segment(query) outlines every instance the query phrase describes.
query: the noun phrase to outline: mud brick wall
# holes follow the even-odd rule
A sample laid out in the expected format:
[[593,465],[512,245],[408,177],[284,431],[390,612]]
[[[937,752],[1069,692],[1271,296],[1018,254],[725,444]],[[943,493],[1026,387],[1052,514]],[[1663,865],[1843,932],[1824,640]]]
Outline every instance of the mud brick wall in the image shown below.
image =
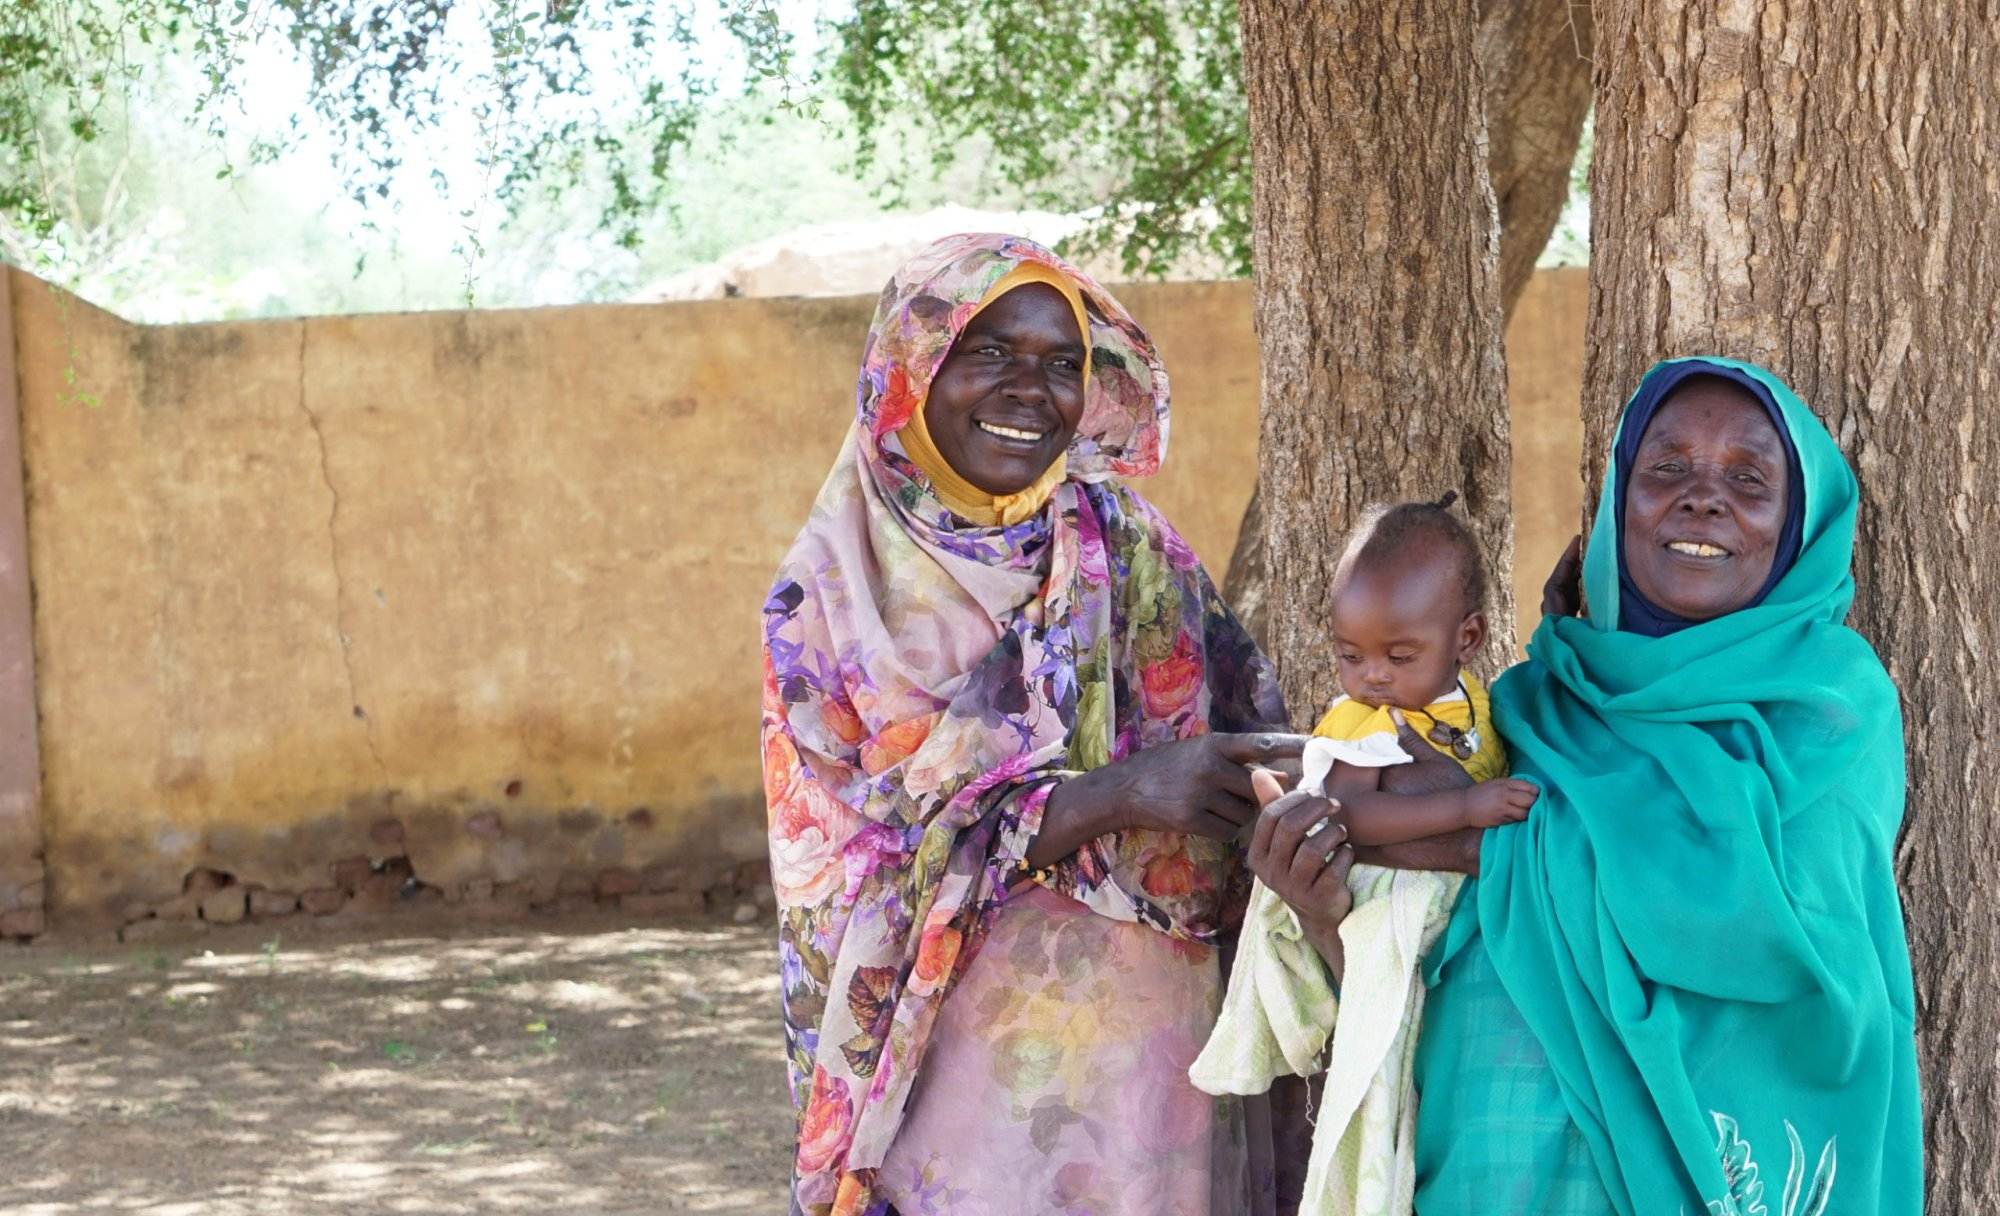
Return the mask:
[[[636,914],[760,904],[764,830],[757,756],[758,611],[770,574],[804,517],[851,417],[855,369],[872,299],[773,299],[138,327],[11,271],[12,326],[21,449],[0,458],[25,467],[26,566],[33,582],[32,649],[29,676],[29,781],[0,770],[0,908],[42,900],[55,922],[211,920],[424,901],[573,908],[613,902]],[[1254,473],[1257,380],[1248,283],[1138,285],[1119,292],[1163,346],[1177,405],[1166,472],[1143,485],[1220,577]],[[1533,355],[1514,367],[1517,439],[1535,462],[1516,471],[1524,585],[1534,585],[1574,526],[1581,272],[1548,272],[1532,288],[1515,321]],[[0,647],[6,640],[7,504],[0,500]],[[12,737],[0,667],[0,763]]]

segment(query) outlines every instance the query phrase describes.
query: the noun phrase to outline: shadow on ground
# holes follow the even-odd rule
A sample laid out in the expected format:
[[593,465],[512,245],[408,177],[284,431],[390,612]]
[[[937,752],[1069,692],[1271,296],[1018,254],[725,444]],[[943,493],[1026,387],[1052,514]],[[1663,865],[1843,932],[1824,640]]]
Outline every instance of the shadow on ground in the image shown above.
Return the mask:
[[180,946],[0,949],[0,1138],[10,1158],[0,1181],[0,1211],[32,1216],[111,1212],[214,1216],[337,1209],[350,1213],[782,1213],[792,1125],[783,1086],[773,934],[766,926],[634,927],[586,921],[472,926],[399,922],[353,925],[236,926]]

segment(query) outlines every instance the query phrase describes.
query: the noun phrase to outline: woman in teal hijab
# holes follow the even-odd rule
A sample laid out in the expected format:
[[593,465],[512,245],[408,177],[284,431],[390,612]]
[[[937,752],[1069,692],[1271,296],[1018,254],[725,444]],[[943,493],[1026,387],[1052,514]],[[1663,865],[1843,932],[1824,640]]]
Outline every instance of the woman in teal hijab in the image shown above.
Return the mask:
[[1545,791],[1527,822],[1485,834],[1479,868],[1430,964],[1433,987],[1418,1051],[1417,1212],[1758,1216],[1917,1216],[1923,1205],[1912,986],[1891,856],[1905,800],[1901,723],[1896,692],[1867,641],[1842,623],[1850,606],[1857,484],[1830,435],[1790,389],[1760,367],[1704,357],[1658,364],[1628,403],[1581,573],[1586,615],[1546,617],[1521,663],[1493,685],[1493,707],[1516,768]]

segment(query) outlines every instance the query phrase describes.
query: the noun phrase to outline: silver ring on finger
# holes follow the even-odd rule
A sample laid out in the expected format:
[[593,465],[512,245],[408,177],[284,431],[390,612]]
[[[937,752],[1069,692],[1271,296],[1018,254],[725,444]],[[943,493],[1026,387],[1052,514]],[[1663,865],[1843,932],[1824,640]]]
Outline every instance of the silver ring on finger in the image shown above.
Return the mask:
[[1344,846],[1344,842],[1336,844],[1324,854],[1324,864],[1331,865],[1334,861],[1336,857]]
[[1304,839],[1313,839],[1331,825],[1331,820],[1327,818],[1321,818],[1313,823],[1304,833]]

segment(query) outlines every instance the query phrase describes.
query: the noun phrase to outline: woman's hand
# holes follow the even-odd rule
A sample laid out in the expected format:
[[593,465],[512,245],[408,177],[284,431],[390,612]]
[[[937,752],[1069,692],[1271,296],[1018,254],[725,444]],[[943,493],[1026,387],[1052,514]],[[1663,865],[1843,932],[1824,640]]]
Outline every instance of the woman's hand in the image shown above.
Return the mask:
[[1086,842],[1111,832],[1140,829],[1189,834],[1224,840],[1232,839],[1257,815],[1249,765],[1294,761],[1302,754],[1305,737],[1276,731],[1247,734],[1210,734],[1149,747],[1123,759],[1063,781],[1050,793],[1040,830],[1027,858],[1031,866],[1044,867],[1072,854]]
[[1567,617],[1580,615],[1584,606],[1581,588],[1581,557],[1582,535],[1574,536],[1550,574],[1544,585],[1541,609],[1543,617]]
[[[1399,744],[1414,761],[1382,769],[1382,790],[1395,794],[1430,794],[1472,787],[1472,778],[1458,762],[1426,743],[1398,710],[1391,713],[1397,724]],[[1358,859],[1364,863],[1396,869],[1454,872],[1477,876],[1483,829],[1465,829],[1457,832],[1400,844],[1361,849]]]
[[1303,792],[1283,793],[1274,775],[1262,772],[1253,774],[1254,789],[1262,805],[1249,851],[1249,865],[1263,884],[1293,908],[1305,935],[1337,979],[1344,973],[1344,957],[1337,929],[1353,906],[1347,878],[1355,857],[1341,807],[1333,800]]
[[1399,746],[1413,758],[1412,763],[1392,765],[1381,770],[1381,790],[1392,794],[1434,794],[1473,786],[1473,779],[1457,761],[1424,741],[1399,710],[1391,710],[1391,717],[1397,727]]

